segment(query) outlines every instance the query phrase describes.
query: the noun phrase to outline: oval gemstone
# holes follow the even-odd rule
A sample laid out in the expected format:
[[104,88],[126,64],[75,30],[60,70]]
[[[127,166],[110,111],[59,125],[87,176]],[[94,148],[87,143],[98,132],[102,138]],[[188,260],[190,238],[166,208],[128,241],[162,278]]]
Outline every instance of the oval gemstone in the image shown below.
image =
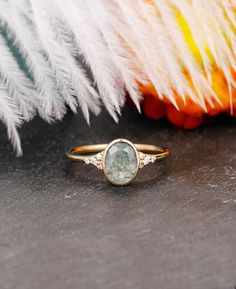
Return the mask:
[[110,146],[105,156],[105,168],[104,166],[105,173],[109,181],[115,184],[120,185],[124,185],[130,182],[134,177],[137,171],[138,162],[135,150],[129,143],[120,141],[115,143]]

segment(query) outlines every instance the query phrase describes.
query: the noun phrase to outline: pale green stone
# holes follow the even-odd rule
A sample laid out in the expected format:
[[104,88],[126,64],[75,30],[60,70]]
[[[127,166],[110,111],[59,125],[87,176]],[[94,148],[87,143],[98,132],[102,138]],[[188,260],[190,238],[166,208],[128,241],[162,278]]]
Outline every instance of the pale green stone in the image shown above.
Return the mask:
[[127,143],[125,142],[117,142],[112,145],[107,152],[105,159],[105,169],[108,179],[112,182],[119,185],[123,185],[128,183],[131,181],[135,174],[137,169],[137,159],[135,151],[133,147]]

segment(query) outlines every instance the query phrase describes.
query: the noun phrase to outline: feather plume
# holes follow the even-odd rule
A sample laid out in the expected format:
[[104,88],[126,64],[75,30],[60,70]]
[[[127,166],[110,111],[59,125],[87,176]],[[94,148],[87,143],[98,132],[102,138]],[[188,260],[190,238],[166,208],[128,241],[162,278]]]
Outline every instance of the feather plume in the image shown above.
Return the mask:
[[22,124],[22,118],[19,109],[16,105],[15,101],[10,97],[9,96],[8,91],[5,85],[1,80],[0,83],[0,95],[1,93],[0,102],[0,108],[1,106],[0,114],[0,118],[2,122],[6,124],[7,128],[8,136],[12,141],[13,146],[18,156],[22,154],[19,135],[17,131],[17,127]]
[[[230,110],[233,115],[236,104],[235,94],[236,88],[235,76],[236,68],[236,1],[224,0],[207,1],[201,0],[95,0],[1,0],[0,5],[0,118],[7,127],[9,136],[18,155],[22,152],[17,128],[25,121],[29,121],[37,114],[49,122],[63,118],[68,108],[76,113],[80,107],[88,123],[90,112],[98,114],[103,104],[116,122],[128,92],[139,111],[142,98],[140,87],[153,86],[157,97],[164,103],[174,105],[178,111],[191,109],[189,105],[194,104],[202,114],[215,109],[219,111]],[[220,72],[221,82],[227,85],[227,97],[217,90],[216,71]],[[223,85],[220,90],[225,91]]]

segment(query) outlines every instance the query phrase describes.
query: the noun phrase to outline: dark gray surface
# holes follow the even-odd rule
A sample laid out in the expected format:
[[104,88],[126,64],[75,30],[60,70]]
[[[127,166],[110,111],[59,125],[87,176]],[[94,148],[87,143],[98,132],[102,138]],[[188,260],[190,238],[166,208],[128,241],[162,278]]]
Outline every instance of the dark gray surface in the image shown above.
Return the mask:
[[[118,127],[106,114],[93,120],[89,129],[82,117],[68,116],[64,122],[50,126],[37,119],[24,127],[21,132],[24,152],[24,158],[16,159],[9,144],[5,138],[1,138],[0,143],[0,289],[65,289],[69,288],[82,289],[124,289],[128,288],[145,289],[233,289],[236,282],[236,122],[225,122],[190,132],[177,130],[164,122],[158,124],[139,115],[133,110],[126,110]],[[64,157],[64,150],[74,145],[112,141],[116,137],[123,137],[135,142],[155,143],[171,148],[174,153],[171,158],[144,168],[135,182],[129,187],[114,187],[107,183],[100,171],[84,164],[72,163]]]

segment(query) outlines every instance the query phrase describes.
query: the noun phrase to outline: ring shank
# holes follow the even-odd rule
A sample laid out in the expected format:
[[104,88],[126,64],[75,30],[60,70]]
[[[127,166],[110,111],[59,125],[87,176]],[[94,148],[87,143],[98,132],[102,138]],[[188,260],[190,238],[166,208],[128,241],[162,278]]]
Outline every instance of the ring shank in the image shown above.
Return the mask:
[[[84,161],[86,158],[96,154],[100,152],[104,151],[107,146],[107,144],[96,144],[94,145],[78,146],[74,147],[69,151],[67,153],[67,157],[73,160],[82,161]],[[169,149],[162,148],[158,146],[146,144],[134,144],[134,145],[139,152],[142,152],[149,155],[154,156],[159,159],[165,158],[165,157],[169,156],[171,152],[170,151]]]

